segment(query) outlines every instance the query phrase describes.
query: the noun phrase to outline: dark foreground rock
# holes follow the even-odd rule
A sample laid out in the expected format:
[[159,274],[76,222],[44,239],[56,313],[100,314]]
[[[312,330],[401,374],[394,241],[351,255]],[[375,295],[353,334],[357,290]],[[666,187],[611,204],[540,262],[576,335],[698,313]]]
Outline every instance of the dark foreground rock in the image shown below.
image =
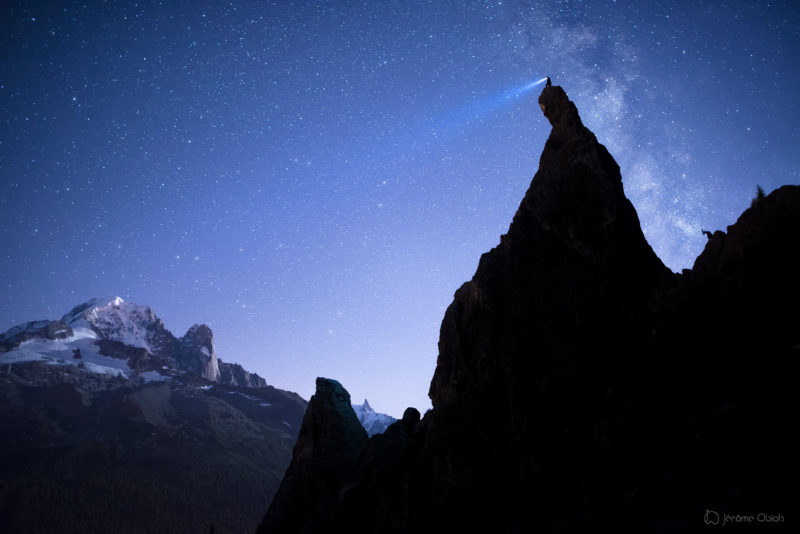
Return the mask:
[[306,532],[305,523],[316,525],[314,531],[323,530],[330,520],[330,515],[338,499],[341,485],[354,475],[359,453],[367,440],[367,435],[351,406],[350,395],[337,381],[324,378],[316,378],[316,393],[310,399],[294,449],[292,461],[264,520],[257,532]]
[[[792,515],[800,496],[800,442],[791,422],[800,407],[800,276],[800,186],[784,186],[752,205],[726,233],[715,232],[692,269],[676,275],[664,267],[645,240],[634,208],[625,197],[618,165],[582,122],[575,107],[559,86],[544,89],[539,102],[552,127],[539,167],[506,235],[497,247],[482,256],[475,276],[458,290],[442,321],[437,366],[429,390],[434,408],[420,421],[400,421],[389,442],[366,441],[356,466],[322,479],[306,469],[305,484],[325,483],[325,500],[276,499],[262,523],[262,532],[428,532],[432,531],[571,532],[593,530],[678,532],[704,527],[706,512],[753,515],[772,514],[783,528],[797,528],[800,518]],[[291,508],[291,519],[270,530],[274,513]],[[327,450],[351,465],[353,452]],[[341,430],[329,428],[314,438],[326,441]],[[319,444],[298,442],[294,456]],[[287,475],[281,489],[298,482]]]

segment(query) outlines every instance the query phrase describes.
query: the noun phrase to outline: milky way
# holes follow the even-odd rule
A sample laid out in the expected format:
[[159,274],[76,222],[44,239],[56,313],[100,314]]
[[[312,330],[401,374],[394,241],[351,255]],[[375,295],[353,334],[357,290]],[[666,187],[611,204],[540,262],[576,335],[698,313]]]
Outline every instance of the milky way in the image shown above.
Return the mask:
[[407,405],[428,408],[427,388],[435,366],[439,323],[456,289],[474,273],[480,254],[498,244],[534,174],[550,127],[537,105],[538,90],[517,90],[548,75],[566,90],[587,125],[615,156],[649,242],[670,269],[689,268],[706,242],[701,230],[724,230],[750,202],[758,183],[768,192],[784,183],[798,183],[800,15],[791,2],[714,8],[695,2],[623,5],[615,2],[324,2],[295,4],[234,1],[205,9],[191,3],[16,3],[1,16],[2,64],[0,71],[0,288],[0,331],[24,321],[57,317],[91,296],[114,295],[153,307],[177,336],[197,321],[211,325],[220,357],[263,375],[272,385],[310,396],[316,375],[340,379],[358,402],[366,396],[377,410],[399,416]]

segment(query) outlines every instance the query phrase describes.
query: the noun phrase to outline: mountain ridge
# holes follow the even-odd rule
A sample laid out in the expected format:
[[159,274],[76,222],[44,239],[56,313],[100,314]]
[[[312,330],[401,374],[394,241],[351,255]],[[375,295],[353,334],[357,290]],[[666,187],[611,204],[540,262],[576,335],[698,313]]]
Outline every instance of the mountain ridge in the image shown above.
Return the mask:
[[[86,338],[95,335],[100,354],[128,361],[132,376],[147,372],[165,376],[175,371],[189,372],[216,383],[249,387],[266,387],[266,380],[255,373],[248,372],[240,364],[223,362],[216,354],[212,330],[205,324],[195,324],[180,338],[175,337],[167,328],[151,307],[128,302],[119,297],[101,297],[91,299],[74,307],[58,321],[33,321],[12,327],[0,336],[0,354],[12,352],[22,344],[36,338],[54,340],[59,339],[69,344],[71,338]],[[66,352],[73,349],[56,344],[51,348],[56,351]],[[69,354],[61,360],[71,364]],[[0,356],[0,364],[5,357]]]

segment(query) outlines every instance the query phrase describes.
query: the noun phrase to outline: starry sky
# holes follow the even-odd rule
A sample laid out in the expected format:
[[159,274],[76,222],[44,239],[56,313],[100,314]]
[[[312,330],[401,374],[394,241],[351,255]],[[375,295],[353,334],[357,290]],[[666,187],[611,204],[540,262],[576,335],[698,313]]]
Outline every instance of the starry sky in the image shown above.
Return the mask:
[[59,318],[73,306],[95,296],[112,295],[152,307],[178,337],[196,322],[212,327],[219,356],[264,376],[270,384],[310,397],[316,375],[340,379],[357,403],[367,397],[374,409],[399,417],[406,406],[428,409],[427,389],[435,367],[439,325],[456,289],[474,274],[480,255],[498,243],[530,183],[550,127],[536,103],[541,86],[529,86],[548,74],[575,102],[584,121],[620,164],[626,193],[637,208],[647,240],[672,270],[689,268],[707,240],[700,230],[724,230],[748,206],[758,183],[768,192],[785,183],[799,183],[800,145],[800,15],[796,2],[431,1],[177,2],[10,2],[0,16],[0,331],[29,320]]

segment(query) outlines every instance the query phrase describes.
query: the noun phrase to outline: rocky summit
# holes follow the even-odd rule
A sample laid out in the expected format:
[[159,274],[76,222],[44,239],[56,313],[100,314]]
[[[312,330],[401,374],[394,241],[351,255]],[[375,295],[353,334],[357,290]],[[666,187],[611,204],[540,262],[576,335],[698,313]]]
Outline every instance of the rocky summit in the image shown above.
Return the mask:
[[[800,497],[800,439],[790,423],[800,404],[800,307],[800,186],[785,186],[758,200],[725,232],[714,232],[692,269],[674,274],[662,264],[644,238],[635,209],[625,196],[619,165],[582,122],[577,109],[560,86],[544,88],[538,103],[552,127],[532,183],[500,244],[482,256],[475,275],[456,292],[441,324],[438,359],[429,394],[434,408],[419,421],[412,411],[381,435],[342,441],[352,417],[327,417],[297,441],[293,463],[261,525],[262,532],[429,532],[433,531],[552,532],[612,531],[679,532],[703,527],[710,514],[770,515],[798,529],[800,518],[791,516]],[[342,469],[319,471],[308,454],[323,445],[327,461],[340,457]],[[303,429],[321,416],[310,402]],[[317,495],[291,489],[324,487]]]

